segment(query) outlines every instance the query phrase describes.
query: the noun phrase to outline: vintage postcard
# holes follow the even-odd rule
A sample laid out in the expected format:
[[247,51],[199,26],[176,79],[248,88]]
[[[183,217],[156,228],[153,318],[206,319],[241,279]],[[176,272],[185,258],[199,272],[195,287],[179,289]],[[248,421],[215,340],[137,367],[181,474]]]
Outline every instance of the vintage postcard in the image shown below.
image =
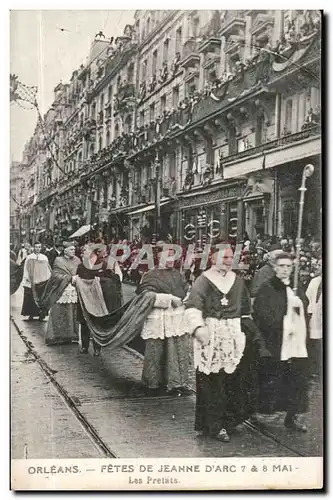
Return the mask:
[[322,309],[321,56],[323,11],[309,10],[12,10],[10,14],[10,104],[11,126],[10,203],[11,490],[85,490],[142,491],[323,489],[323,408]]

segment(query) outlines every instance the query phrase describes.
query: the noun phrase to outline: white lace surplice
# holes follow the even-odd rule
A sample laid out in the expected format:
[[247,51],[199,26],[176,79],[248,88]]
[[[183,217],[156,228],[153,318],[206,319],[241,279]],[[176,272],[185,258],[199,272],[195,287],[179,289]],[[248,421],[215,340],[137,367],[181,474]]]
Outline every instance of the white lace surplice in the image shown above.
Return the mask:
[[194,362],[197,369],[205,374],[216,373],[223,369],[227,373],[233,373],[238,365],[243,355],[246,342],[245,334],[241,330],[241,318],[235,318],[220,319],[215,318],[206,318],[205,323],[209,333],[209,341],[203,345],[194,338]]
[[185,334],[184,321],[183,322],[184,314],[184,306],[180,306],[175,308],[171,306],[172,299],[172,295],[168,294],[156,294],[157,297],[154,308],[145,321],[141,335],[144,340],[151,339],[164,339],[170,337],[181,336]]
[[[186,310],[184,322],[186,330],[192,334],[199,327],[207,327],[209,334],[209,338],[206,343],[202,344],[194,338],[194,361],[195,367],[201,372],[205,374],[216,373],[223,369],[226,373],[233,373],[236,369],[243,355],[246,343],[246,339],[245,335],[241,330],[241,318],[223,318],[219,319],[212,317],[203,318],[203,314],[201,310],[194,307]],[[204,273],[204,276],[213,283],[216,288],[225,295],[229,292],[235,282],[236,276],[233,272],[228,272],[226,276],[222,276],[214,267]]]
[[75,287],[71,284],[69,284],[65,289],[61,297],[58,299],[57,303],[60,304],[77,303],[78,299],[77,294]]

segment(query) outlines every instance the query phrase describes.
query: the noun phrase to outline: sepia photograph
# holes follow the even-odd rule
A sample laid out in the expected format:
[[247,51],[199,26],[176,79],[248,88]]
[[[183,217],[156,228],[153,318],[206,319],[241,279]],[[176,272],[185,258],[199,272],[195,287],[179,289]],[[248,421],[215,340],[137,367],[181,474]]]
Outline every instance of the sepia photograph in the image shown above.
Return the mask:
[[324,478],[323,452],[322,241],[322,54],[324,13],[320,10],[10,10],[10,329],[10,490],[75,490],[150,491],[322,489]]

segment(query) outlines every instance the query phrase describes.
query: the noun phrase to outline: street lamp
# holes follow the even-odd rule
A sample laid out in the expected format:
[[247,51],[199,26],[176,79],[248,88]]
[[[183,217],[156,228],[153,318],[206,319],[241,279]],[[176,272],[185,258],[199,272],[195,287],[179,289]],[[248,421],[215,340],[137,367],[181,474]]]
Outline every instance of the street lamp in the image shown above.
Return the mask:
[[304,203],[305,193],[308,189],[305,187],[306,179],[312,176],[314,172],[314,166],[311,164],[309,164],[304,167],[302,177],[301,187],[299,188],[300,194],[299,210],[298,223],[296,243],[296,262],[294,278],[294,292],[297,293],[299,268],[300,250],[301,250],[300,245],[301,233],[302,229],[303,217]]
[[156,238],[158,234],[159,236],[160,230],[160,203],[161,195],[160,174],[160,163],[157,151],[154,163],[155,185],[155,228]]

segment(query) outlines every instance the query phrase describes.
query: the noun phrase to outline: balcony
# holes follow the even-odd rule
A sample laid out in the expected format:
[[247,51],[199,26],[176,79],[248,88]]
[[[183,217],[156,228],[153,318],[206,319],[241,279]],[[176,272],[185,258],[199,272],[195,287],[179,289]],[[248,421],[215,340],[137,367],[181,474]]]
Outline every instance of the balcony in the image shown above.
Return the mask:
[[188,40],[184,43],[183,50],[183,58],[181,62],[180,61],[180,66],[187,68],[194,67],[195,65],[200,63],[200,56],[198,52],[198,45],[196,41],[194,40]]
[[212,53],[216,53],[220,50],[221,44],[221,39],[219,38],[212,37],[206,40],[205,40],[199,45],[198,50],[199,53],[205,53],[203,54]]
[[135,103],[135,88],[134,84],[125,82],[118,88],[118,92],[114,99],[114,117],[118,114],[123,114],[132,111]]
[[222,22],[222,25],[218,35],[228,37],[231,35],[236,35],[240,33],[240,32],[244,32],[246,23],[244,17],[244,11],[226,11],[226,14]]
[[318,124],[311,127],[305,129],[299,132],[292,134],[288,134],[272,141],[267,142],[255,147],[249,148],[241,152],[235,153],[228,156],[223,159],[223,163],[228,163],[237,160],[245,158],[259,153],[263,153],[284,145],[295,143],[303,140],[308,138],[312,136],[321,135],[321,126],[322,125]]
[[188,84],[193,81],[193,83],[196,81],[198,81],[200,73],[199,69],[192,69],[194,70],[190,70],[186,76],[184,78],[184,83],[187,84]]
[[220,62],[220,55],[218,54],[213,54],[209,56],[203,64],[203,68],[206,70],[212,69],[215,70],[218,75],[218,66]]
[[268,38],[268,32],[274,25],[274,17],[266,14],[261,14],[259,13],[252,27],[251,32],[252,36],[254,36],[256,41],[259,42]]

